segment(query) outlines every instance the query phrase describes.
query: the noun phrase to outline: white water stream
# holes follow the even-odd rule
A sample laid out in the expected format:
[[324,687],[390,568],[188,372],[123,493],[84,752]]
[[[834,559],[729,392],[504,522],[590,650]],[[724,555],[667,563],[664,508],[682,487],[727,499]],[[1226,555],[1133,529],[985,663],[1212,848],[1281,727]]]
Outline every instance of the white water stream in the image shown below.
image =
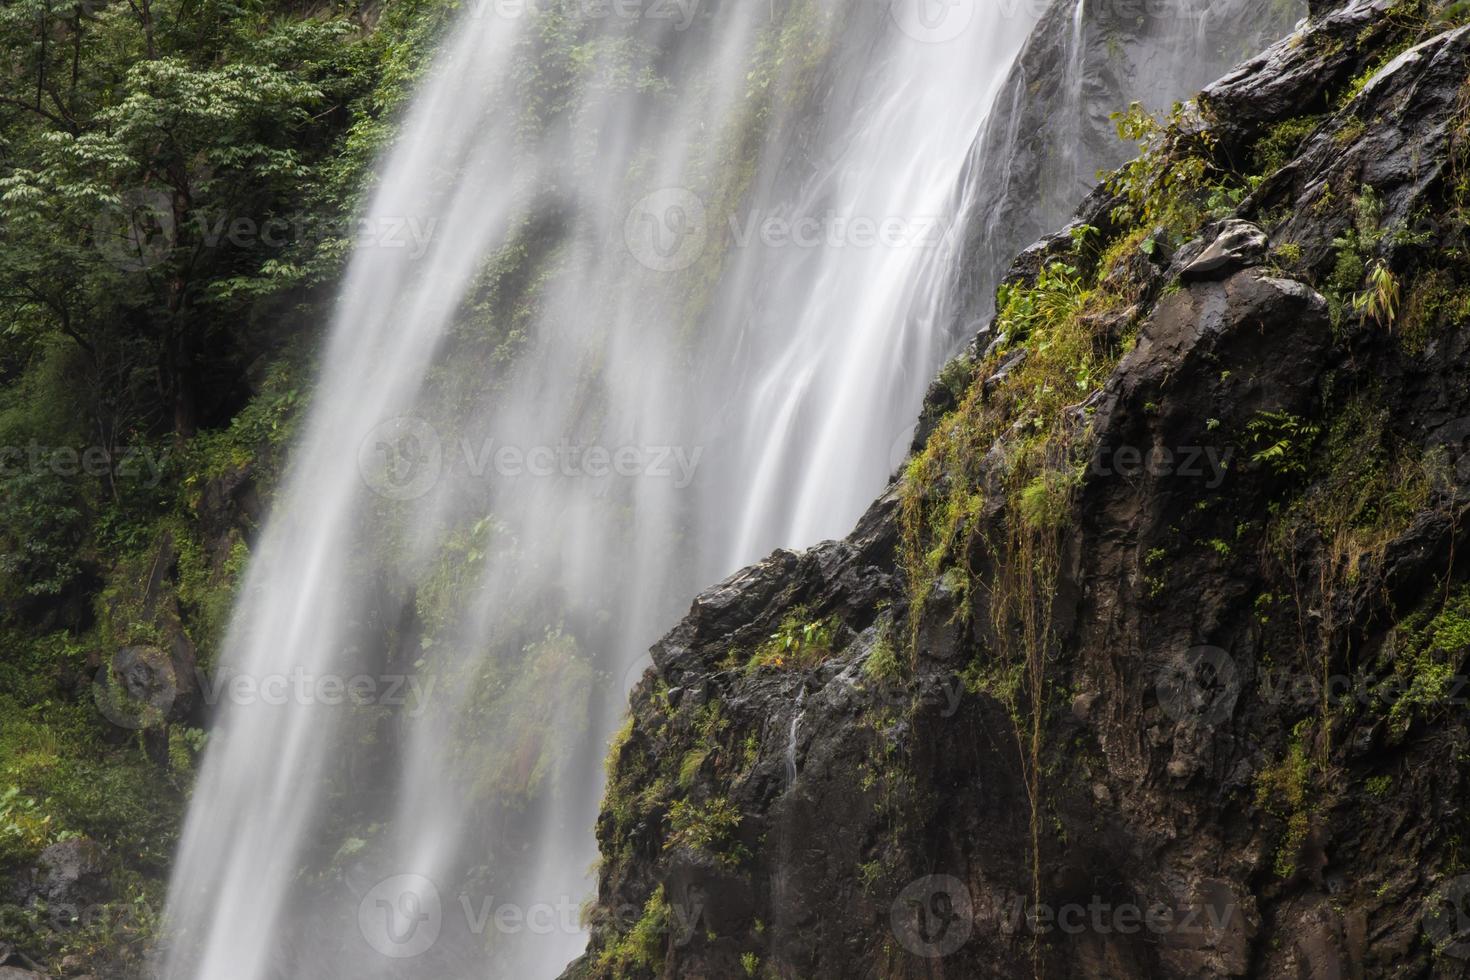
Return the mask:
[[928,382],[963,330],[949,307],[969,198],[986,175],[966,166],[990,105],[1039,10],[1032,4],[812,0],[468,3],[383,164],[366,221],[371,229],[411,220],[432,233],[422,256],[381,243],[358,247],[342,287],[312,409],[253,560],[222,659],[225,670],[254,680],[305,678],[281,704],[240,697],[220,705],[170,889],[168,980],[555,977],[586,943],[576,907],[591,895],[601,755],[647,648],[703,587],[778,546],[798,547],[847,532],[899,460]]

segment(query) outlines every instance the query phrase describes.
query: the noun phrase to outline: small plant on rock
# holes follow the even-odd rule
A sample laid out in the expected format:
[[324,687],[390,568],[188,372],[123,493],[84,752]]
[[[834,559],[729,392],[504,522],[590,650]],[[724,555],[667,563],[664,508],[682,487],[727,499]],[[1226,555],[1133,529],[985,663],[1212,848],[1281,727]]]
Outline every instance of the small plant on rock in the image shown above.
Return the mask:
[[1367,319],[1388,329],[1392,329],[1400,306],[1401,290],[1398,280],[1385,261],[1378,259],[1373,262],[1368,273],[1368,289],[1355,297],[1353,303],[1355,311]]

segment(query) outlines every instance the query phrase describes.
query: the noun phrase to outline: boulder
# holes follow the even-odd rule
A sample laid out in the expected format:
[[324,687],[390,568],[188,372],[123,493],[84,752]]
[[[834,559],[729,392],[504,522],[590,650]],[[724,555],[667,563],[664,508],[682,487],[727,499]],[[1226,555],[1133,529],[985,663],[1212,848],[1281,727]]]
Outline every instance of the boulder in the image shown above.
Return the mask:
[[29,900],[30,904],[43,903],[52,913],[62,913],[52,917],[59,921],[65,921],[70,913],[78,913],[87,906],[101,903],[112,896],[112,886],[107,874],[107,854],[100,844],[87,838],[73,838],[50,846],[43,851],[30,877]]
[[1182,278],[1200,280],[1222,278],[1230,272],[1256,263],[1265,256],[1269,246],[1269,241],[1265,233],[1253,223],[1237,219],[1231,219],[1225,223],[1215,240],[1201,255],[1183,269]]

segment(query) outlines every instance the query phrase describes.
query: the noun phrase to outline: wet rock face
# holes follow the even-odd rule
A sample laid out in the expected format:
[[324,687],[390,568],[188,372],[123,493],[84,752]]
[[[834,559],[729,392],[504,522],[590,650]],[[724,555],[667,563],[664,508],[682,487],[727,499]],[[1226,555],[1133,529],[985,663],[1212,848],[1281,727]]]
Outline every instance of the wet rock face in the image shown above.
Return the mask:
[[1055,0],[1046,12],[997,99],[992,116],[974,147],[975,172],[985,175],[969,210],[969,280],[961,286],[962,307],[969,318],[988,314],[997,275],[1023,247],[1065,223],[1095,182],[1098,172],[1119,166],[1133,154],[1129,145],[1118,138],[1111,116],[1136,101],[1155,111],[1162,110],[1287,33],[1306,12],[1306,4],[1292,0],[1231,0],[1203,5],[1126,0],[1098,3],[1079,0]]
[[[1005,691],[1025,678],[994,668],[1008,646],[991,606],[1009,574],[995,545],[1016,518],[1003,496],[967,514],[982,530],[926,590],[921,613],[898,547],[912,518],[901,482],[876,502],[849,540],[772,557],[707,592],[654,650],[654,668],[633,694],[631,727],[612,750],[592,950],[567,976],[988,977],[1462,977],[1470,963],[1469,882],[1457,854],[1470,787],[1458,762],[1470,748],[1464,702],[1382,695],[1384,683],[1424,683],[1423,670],[1470,674],[1459,623],[1470,622],[1470,521],[1470,332],[1462,315],[1444,312],[1422,336],[1406,311],[1425,280],[1470,285],[1456,241],[1419,235],[1413,222],[1447,225],[1470,126],[1470,29],[1395,31],[1380,4],[1356,0],[1320,11],[1312,27],[1209,88],[1205,115],[1219,164],[1254,158],[1261,138],[1294,115],[1315,115],[1283,162],[1227,212],[1207,215],[1185,239],[1127,260],[1126,310],[1082,314],[1122,352],[1107,380],[1063,413],[1090,437],[1058,534],[1041,723],[1032,730]],[[1005,355],[998,322],[983,330],[970,351],[971,397],[998,400],[1028,369]],[[1027,248],[1005,278],[1025,286],[1075,246],[1069,230]],[[940,475],[988,489],[1025,429],[1004,429],[974,473]],[[1375,265],[1400,281],[1398,318],[1369,312]],[[1080,222],[1107,232],[1119,200],[1100,190],[1084,202]],[[921,440],[967,395],[936,383]],[[1029,779],[1027,739],[1035,733],[1039,778]],[[1324,697],[1323,678],[1351,685],[1343,697]],[[1344,252],[1357,249],[1357,277],[1343,276]]]

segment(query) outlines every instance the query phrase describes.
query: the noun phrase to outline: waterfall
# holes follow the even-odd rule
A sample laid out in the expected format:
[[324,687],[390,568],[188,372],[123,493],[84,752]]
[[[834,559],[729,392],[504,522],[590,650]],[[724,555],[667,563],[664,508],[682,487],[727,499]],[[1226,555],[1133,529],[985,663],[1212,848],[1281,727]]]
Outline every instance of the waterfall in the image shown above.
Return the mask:
[[170,888],[168,978],[555,976],[586,942],[576,909],[590,894],[601,753],[644,652],[702,586],[771,549],[844,532],[889,477],[891,455],[946,347],[942,302],[967,149],[1031,22],[982,5],[844,4],[831,0],[598,7],[550,0],[532,5],[486,4],[465,9],[383,165],[368,217],[372,227],[410,218],[432,232],[424,254],[360,245],[344,280],[310,416],[249,573],[222,658],[231,676],[361,682],[360,697],[291,696],[282,703],[226,698],[211,736]]
[[804,714],[804,707],[806,692],[804,684],[798,692],[794,713],[789,725],[785,751],[786,782],[788,786],[794,783],[798,774],[798,765],[797,760],[799,727]]
[[169,891],[167,979],[554,977],[586,943],[577,907],[591,895],[601,756],[650,645],[702,587],[771,551],[846,533],[901,460],[927,384],[967,329],[955,285],[972,256],[968,220],[992,175],[974,153],[994,103],[1012,105],[1004,124],[1014,129],[1024,96],[1002,87],[1039,11],[969,0],[588,3],[584,0],[476,0],[466,5],[380,169],[366,225],[413,221],[430,232],[423,252],[360,243],[342,284],[309,417],[256,552],[222,653],[222,670],[258,693],[278,679],[295,679],[284,699],[239,693],[219,705]]

